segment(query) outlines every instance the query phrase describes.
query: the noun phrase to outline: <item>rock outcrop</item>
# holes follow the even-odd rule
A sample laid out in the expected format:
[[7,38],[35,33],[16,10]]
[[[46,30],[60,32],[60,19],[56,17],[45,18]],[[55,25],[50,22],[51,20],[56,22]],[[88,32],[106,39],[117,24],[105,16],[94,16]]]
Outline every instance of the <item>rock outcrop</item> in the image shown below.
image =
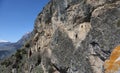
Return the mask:
[[[77,0],[68,0],[70,1],[62,0],[52,0],[44,9],[39,15],[36,20],[35,26],[35,30],[39,35],[44,32],[44,34],[40,36],[37,42],[40,49],[42,53],[42,57],[44,54],[43,61],[41,61],[41,64],[44,65],[44,72],[49,72],[49,68],[50,69],[54,67],[58,72],[63,73],[103,73],[104,71],[104,62],[109,56],[112,50],[116,45],[120,44],[120,40],[119,38],[120,34],[119,30],[120,14],[120,1],[104,0]],[[48,34],[48,36],[45,35]],[[48,61],[49,58],[49,63]]]
[[29,44],[30,44],[29,48],[28,57],[25,62],[26,63],[23,63],[24,68],[19,68],[23,71],[20,72],[27,73],[35,73],[39,71],[39,72],[44,73],[104,73],[105,71],[104,64],[105,60],[109,58],[110,54],[115,46],[117,46],[120,42],[120,1],[118,0],[51,0],[43,9],[43,10],[38,16],[35,23],[34,30],[34,37],[30,40]]

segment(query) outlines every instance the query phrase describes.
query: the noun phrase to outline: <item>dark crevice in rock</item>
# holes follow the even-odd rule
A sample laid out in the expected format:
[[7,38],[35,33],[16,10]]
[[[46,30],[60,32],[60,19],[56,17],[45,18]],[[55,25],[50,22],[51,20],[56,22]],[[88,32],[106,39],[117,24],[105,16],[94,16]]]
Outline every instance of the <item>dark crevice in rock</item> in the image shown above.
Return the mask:
[[98,47],[100,45],[96,42],[94,41],[90,43],[94,48],[97,44]]
[[93,46],[93,49],[95,52],[96,53],[91,55],[97,56],[103,61],[105,61],[109,55],[111,53],[109,51],[105,51],[101,48],[100,47],[99,43],[98,43],[94,41],[89,44]]
[[66,10],[70,8],[70,7],[69,3],[68,6],[64,9]]
[[106,59],[106,58],[102,56],[98,53],[95,55],[97,56],[103,61],[107,60]]
[[105,61],[108,56],[109,56],[109,52],[104,51],[100,48],[99,43],[98,43],[94,41],[89,44],[93,46],[93,49],[95,52],[96,53],[91,55],[97,56],[103,61]]
[[41,63],[41,57],[38,57],[37,63],[34,65],[37,66]]
[[120,0],[108,0],[107,3],[114,3]]
[[102,48],[101,51],[105,53],[109,56],[111,54],[110,50],[108,51],[104,51]]
[[78,34],[77,35],[76,33],[75,38],[78,38]]
[[60,67],[58,67],[54,64],[51,65],[54,67],[55,67],[55,69],[61,73],[67,73],[67,70],[70,68],[68,67],[64,67],[66,68]]
[[84,20],[84,22],[90,22],[92,14],[92,13],[94,9],[91,5],[87,5],[85,6],[86,8],[89,12],[87,12],[87,14],[85,15],[87,15]]

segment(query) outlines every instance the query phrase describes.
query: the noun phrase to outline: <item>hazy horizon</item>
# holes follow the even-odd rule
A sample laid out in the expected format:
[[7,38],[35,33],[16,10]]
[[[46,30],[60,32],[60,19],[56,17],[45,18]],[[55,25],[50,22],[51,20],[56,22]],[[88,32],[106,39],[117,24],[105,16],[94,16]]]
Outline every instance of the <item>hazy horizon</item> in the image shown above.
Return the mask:
[[25,33],[30,32],[33,30],[34,26],[34,22],[37,16],[41,11],[46,4],[47,4],[49,0],[0,0],[0,40],[2,40],[3,42],[3,40],[11,42],[15,42],[19,40]]

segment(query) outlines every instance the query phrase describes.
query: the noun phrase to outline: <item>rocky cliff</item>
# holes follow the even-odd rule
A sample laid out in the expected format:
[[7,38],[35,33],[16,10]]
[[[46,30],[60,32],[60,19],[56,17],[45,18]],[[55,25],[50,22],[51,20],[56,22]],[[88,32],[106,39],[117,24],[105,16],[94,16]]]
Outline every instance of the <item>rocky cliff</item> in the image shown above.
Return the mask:
[[21,61],[16,64],[21,63],[23,64],[21,65],[14,66],[14,64],[11,64],[7,66],[14,73],[15,71],[24,73],[104,73],[106,69],[104,67],[104,63],[106,59],[108,59],[112,51],[116,46],[120,44],[120,1],[118,0],[52,0],[43,8],[43,12],[39,13],[35,23],[34,30],[34,36],[29,42],[27,48],[28,53],[27,54],[22,56],[23,57]]

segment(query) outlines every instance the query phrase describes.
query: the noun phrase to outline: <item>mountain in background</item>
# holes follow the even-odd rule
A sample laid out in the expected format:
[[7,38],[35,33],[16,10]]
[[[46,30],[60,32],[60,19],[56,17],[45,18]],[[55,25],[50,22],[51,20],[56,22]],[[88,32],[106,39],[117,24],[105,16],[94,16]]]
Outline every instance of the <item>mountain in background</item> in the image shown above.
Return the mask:
[[33,32],[28,32],[24,35],[23,35],[21,39],[16,42],[16,44],[23,45],[24,45],[25,42],[31,37],[32,33]]
[[0,59],[3,59],[7,57],[16,52],[16,50],[21,48],[21,46],[23,46],[26,41],[31,37],[32,33],[33,32],[29,32],[24,35],[23,36],[21,39],[14,43],[8,42],[9,41],[0,40]]
[[4,40],[0,40],[0,43],[9,42],[9,41]]

